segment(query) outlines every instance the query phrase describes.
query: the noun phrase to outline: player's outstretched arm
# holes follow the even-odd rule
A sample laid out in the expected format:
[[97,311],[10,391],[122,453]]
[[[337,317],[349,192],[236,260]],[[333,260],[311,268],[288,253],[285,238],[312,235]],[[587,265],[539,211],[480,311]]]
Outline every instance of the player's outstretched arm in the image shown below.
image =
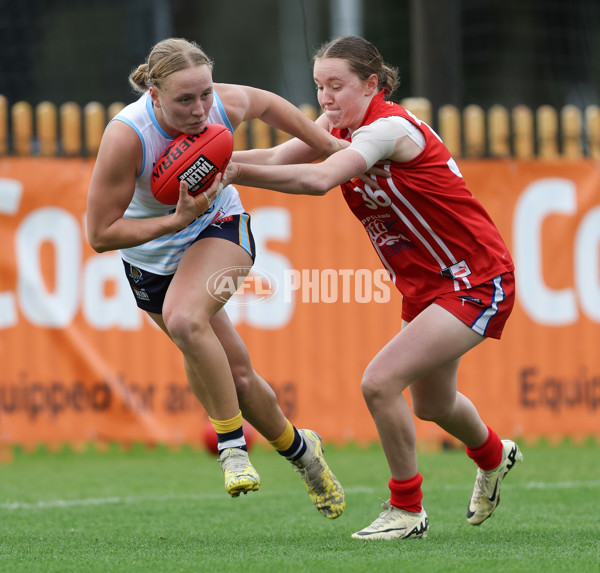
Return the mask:
[[315,152],[312,158],[326,157],[343,148],[344,144],[319,125],[306,116],[301,110],[283,98],[271,92],[246,86],[227,84],[215,84],[215,88],[224,105],[229,118],[235,130],[243,121],[258,119],[299,139]]
[[238,183],[247,186],[268,189],[290,194],[323,195],[333,188],[365,172],[366,168],[366,163],[362,155],[350,148],[336,153],[320,163],[287,165],[259,165],[230,162],[224,177],[226,183]]

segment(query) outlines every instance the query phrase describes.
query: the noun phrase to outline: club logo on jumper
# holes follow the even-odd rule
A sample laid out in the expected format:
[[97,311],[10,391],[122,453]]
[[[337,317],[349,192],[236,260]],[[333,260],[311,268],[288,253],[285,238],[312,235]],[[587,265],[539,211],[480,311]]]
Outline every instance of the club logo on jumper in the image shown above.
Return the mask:
[[196,191],[203,187],[212,180],[218,171],[218,167],[203,155],[199,155],[196,159],[193,164],[182,173],[177,176],[178,181],[185,181],[189,187],[189,193],[194,195]]
[[380,248],[393,247],[395,252],[402,251],[414,247],[413,242],[395,227],[397,220],[391,221],[387,221],[383,219],[387,215],[370,217],[363,222],[371,240],[375,246]]
[[210,295],[220,302],[245,306],[264,302],[275,296],[278,286],[275,276],[266,270],[245,266],[227,267],[215,273],[209,277],[206,287]]
[[129,269],[129,277],[136,283],[142,280],[143,276],[142,271],[138,268],[130,264]]

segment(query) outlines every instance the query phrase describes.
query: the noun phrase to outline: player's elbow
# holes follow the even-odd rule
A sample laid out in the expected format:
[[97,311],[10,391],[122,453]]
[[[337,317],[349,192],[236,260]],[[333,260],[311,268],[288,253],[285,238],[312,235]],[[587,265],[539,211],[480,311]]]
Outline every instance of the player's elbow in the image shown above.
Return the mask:
[[110,250],[109,246],[103,238],[101,234],[96,232],[91,231],[88,227],[87,236],[88,242],[94,251],[98,253],[102,253]]
[[314,196],[323,196],[327,194],[330,189],[327,188],[327,189],[320,187],[316,188],[313,188],[309,193]]
[[88,241],[93,250],[98,253],[103,253],[109,250],[110,250],[107,245],[102,244],[102,242],[94,240],[93,238],[88,238]]
[[306,178],[303,183],[303,186],[307,194],[318,196],[323,196],[327,194],[335,185],[335,184],[329,181],[327,177],[324,177],[318,174],[314,174],[316,175],[311,175]]

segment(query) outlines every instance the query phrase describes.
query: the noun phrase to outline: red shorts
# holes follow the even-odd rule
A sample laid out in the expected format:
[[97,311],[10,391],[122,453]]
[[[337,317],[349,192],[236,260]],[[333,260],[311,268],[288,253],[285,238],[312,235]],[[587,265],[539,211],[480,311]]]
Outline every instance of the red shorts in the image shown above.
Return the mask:
[[500,339],[504,327],[514,305],[515,293],[514,273],[510,272],[498,276],[491,280],[466,290],[462,290],[443,294],[430,301],[424,302],[415,302],[404,296],[402,306],[402,319],[410,322],[427,307],[434,303],[447,310],[472,329],[483,336]]

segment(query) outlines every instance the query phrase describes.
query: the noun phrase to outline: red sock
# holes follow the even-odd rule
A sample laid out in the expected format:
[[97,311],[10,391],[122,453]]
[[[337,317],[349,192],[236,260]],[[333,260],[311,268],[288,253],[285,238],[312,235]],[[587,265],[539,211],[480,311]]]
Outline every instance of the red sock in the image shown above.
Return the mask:
[[422,512],[422,506],[421,502],[423,495],[421,490],[421,486],[423,479],[421,474],[417,473],[414,477],[406,480],[397,480],[392,477],[389,481],[389,486],[391,493],[390,505],[409,512],[418,513]]
[[472,448],[466,447],[466,452],[469,457],[474,460],[478,467],[484,470],[490,470],[496,468],[502,461],[502,456],[503,446],[501,441],[495,431],[488,427],[488,437],[484,443],[484,444],[477,448]]

